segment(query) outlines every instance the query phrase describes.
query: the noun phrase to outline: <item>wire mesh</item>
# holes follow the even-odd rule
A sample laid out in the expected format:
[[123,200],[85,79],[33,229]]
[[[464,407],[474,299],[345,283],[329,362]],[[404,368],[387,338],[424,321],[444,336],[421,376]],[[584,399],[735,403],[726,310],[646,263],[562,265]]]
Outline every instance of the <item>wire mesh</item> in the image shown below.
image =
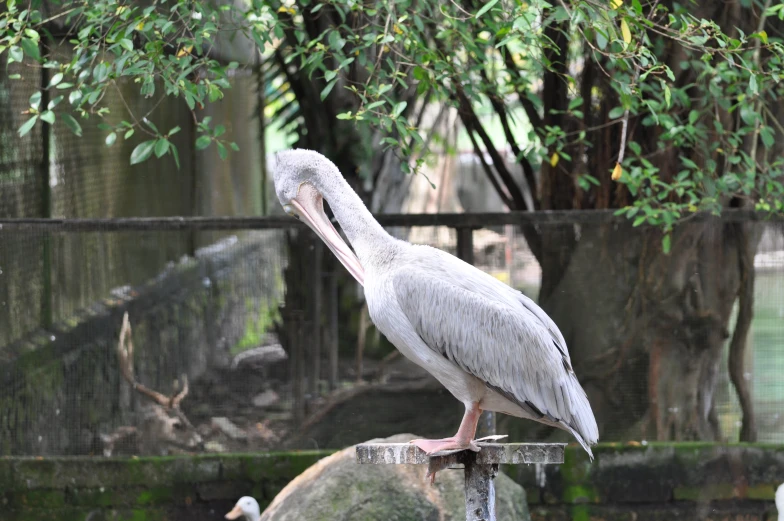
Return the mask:
[[[8,455],[106,455],[337,447],[403,431],[430,436],[451,434],[459,422],[462,406],[422,369],[394,354],[395,350],[372,328],[356,284],[309,233],[290,230],[168,231],[16,232],[6,227],[0,238],[0,453]],[[781,346],[784,342],[784,263],[778,229],[763,237],[756,264],[755,307],[746,366],[762,441],[782,442],[784,393],[779,376],[784,368]],[[613,340],[624,336],[623,320],[588,325],[585,318],[568,318],[575,302],[585,309],[597,288],[595,270],[616,271],[611,277],[624,279],[606,256],[624,257],[621,251],[603,252],[589,241],[590,256],[573,259],[565,285],[550,291],[550,304],[543,304],[558,322],[570,347],[573,361],[595,408],[606,400],[596,374],[623,356],[610,348],[611,360],[594,362],[581,351],[610,333]],[[541,291],[542,270],[519,228],[506,226],[473,232],[474,265],[535,298]],[[607,376],[615,396],[625,396],[624,413],[643,419],[651,403],[649,366],[640,362],[651,355],[629,347],[623,373]],[[187,376],[188,392],[177,411],[133,390],[124,378],[117,350],[123,315],[127,310],[132,330],[134,380],[170,399],[180,392]],[[726,367],[727,338],[722,342],[723,360],[717,365],[716,408],[722,437],[737,440],[741,412]],[[449,227],[397,228],[389,230],[409,240],[457,252],[457,233]],[[605,440],[654,439],[652,426],[605,423],[600,434]],[[553,439],[552,429],[533,429],[534,422],[499,419],[499,431],[527,440]],[[600,226],[549,225],[544,234],[558,241],[576,235],[593,242]],[[687,332],[676,328],[667,332],[677,344]],[[635,237],[623,235],[621,242],[629,249]],[[295,251],[305,262],[291,262],[289,251]],[[314,295],[320,294],[321,309],[313,311]],[[325,256],[318,273],[312,259]],[[699,274],[707,267],[691,266]]]

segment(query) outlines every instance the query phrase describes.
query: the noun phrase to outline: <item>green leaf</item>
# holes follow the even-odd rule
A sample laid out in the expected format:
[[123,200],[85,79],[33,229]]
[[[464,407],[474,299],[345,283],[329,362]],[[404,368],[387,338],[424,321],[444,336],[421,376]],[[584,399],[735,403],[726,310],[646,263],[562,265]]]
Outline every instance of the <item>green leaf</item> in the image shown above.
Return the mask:
[[210,144],[212,140],[211,136],[205,135],[203,135],[196,140],[196,144],[195,145],[197,150],[202,150],[208,147]]
[[168,140],[164,139],[158,139],[155,144],[154,152],[157,158],[161,157],[168,152],[170,144]]
[[115,143],[117,138],[117,134],[114,132],[110,132],[105,139],[105,143],[106,147],[111,146]]
[[29,101],[30,107],[37,110],[40,106],[41,100],[41,92],[35,92],[30,96]]
[[173,156],[178,170],[179,170],[180,166],[180,164],[178,152],[177,147],[172,144],[170,147],[171,152]]
[[51,110],[53,109],[63,100],[64,96],[60,95],[49,101],[48,106],[47,104],[47,109]]
[[159,134],[160,133],[155,125],[147,118],[143,118],[143,122],[149,126],[156,134]]
[[61,82],[63,78],[63,74],[61,73],[56,73],[51,79],[49,83],[49,87],[51,87],[55,86]]
[[334,87],[337,82],[337,78],[335,78],[327,84],[321,92],[320,97],[321,101],[324,101]]
[[82,129],[79,123],[74,117],[69,114],[63,113],[61,116],[62,121],[66,124],[73,134],[80,137],[82,136]]
[[129,129],[124,135],[124,139],[126,140],[133,136],[133,135],[135,131],[134,129]]
[[662,241],[662,247],[663,253],[668,254],[670,253],[671,247],[671,235],[672,234],[668,233],[663,236]]
[[21,38],[20,44],[25,53],[30,57],[37,61],[41,60],[40,59],[40,52],[39,47],[37,42],[29,38]]
[[33,127],[38,119],[38,115],[35,115],[32,117],[19,128],[18,133],[20,137],[25,136]]
[[752,95],[756,95],[758,92],[758,88],[756,76],[755,74],[751,74],[749,80],[749,93]]
[[121,47],[128,51],[133,51],[134,47],[132,41],[129,39],[121,39],[119,43]]
[[622,117],[624,113],[624,108],[622,107],[615,107],[609,112],[608,117],[611,119],[616,119]]
[[93,70],[93,77],[96,81],[100,83],[105,81],[110,71],[110,66],[104,62],[100,62]]
[[337,115],[336,118],[340,120],[346,120],[351,119],[352,115],[351,111],[343,113]]
[[155,146],[156,140],[148,140],[136,146],[131,155],[130,160],[131,166],[142,162],[149,158],[152,154]]
[[217,142],[217,146],[220,158],[224,161],[226,159],[228,155],[228,151],[223,143]]
[[69,103],[72,105],[76,104],[82,98],[82,94],[81,91],[75,90],[76,91],[72,91],[69,95]]
[[766,148],[771,148],[774,143],[774,134],[770,127],[764,126],[760,128],[760,136],[763,142],[763,143]]
[[21,48],[17,46],[11,46],[9,49],[9,64],[11,61],[16,62],[23,62],[23,52]]
[[407,102],[403,101],[396,104],[393,109],[391,115],[392,118],[397,118],[405,109],[407,105]]
[[491,0],[488,2],[476,13],[475,18],[478,19],[483,15],[489,11],[498,1],[499,0]]

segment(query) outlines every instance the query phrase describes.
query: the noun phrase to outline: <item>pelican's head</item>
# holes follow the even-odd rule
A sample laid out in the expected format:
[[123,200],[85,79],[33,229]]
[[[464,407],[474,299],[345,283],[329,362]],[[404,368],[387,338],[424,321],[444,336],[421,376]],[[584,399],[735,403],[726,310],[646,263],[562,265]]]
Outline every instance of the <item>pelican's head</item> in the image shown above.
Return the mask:
[[241,515],[245,517],[247,521],[258,521],[260,518],[260,508],[256,500],[249,496],[244,496],[238,500],[233,509],[225,515],[225,518],[229,520],[237,520]]
[[337,232],[324,211],[323,202],[324,198],[323,193],[327,191],[336,198],[331,204],[340,204],[339,196],[341,190],[349,190],[336,166],[324,156],[314,151],[302,149],[294,149],[277,153],[273,176],[277,196],[286,213],[303,221],[322,239],[341,262],[360,283],[364,285],[364,270],[357,257]]

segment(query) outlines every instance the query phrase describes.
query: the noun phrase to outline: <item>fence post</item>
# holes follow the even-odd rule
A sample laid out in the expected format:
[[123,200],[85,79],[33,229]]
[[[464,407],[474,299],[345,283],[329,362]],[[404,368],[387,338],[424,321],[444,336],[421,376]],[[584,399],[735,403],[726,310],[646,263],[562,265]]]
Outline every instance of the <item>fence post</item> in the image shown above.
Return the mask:
[[314,246],[313,270],[312,274],[313,280],[312,312],[311,323],[312,327],[311,368],[312,375],[308,380],[310,400],[317,398],[319,394],[319,385],[321,370],[321,339],[322,289],[323,279],[322,274],[323,242],[320,240],[316,240]]
[[291,365],[289,371],[292,390],[292,414],[294,425],[300,425],[304,418],[304,388],[305,366],[303,343],[303,327],[305,322],[302,311],[297,310],[293,310],[289,312],[290,314],[290,328],[288,332],[291,353],[290,360]]
[[417,447],[409,443],[366,443],[356,445],[356,461],[360,464],[403,464],[428,465],[428,472],[440,472],[446,469],[460,465],[464,466],[464,490],[467,521],[496,521],[494,480],[500,464],[561,464],[564,460],[565,443],[524,443],[502,444],[479,441],[480,451],[474,452],[469,450],[453,451],[445,451],[429,456]]
[[[41,124],[41,161],[39,167],[41,198],[41,218],[52,218],[51,183],[50,177],[51,173],[50,165],[51,159],[51,126],[47,124]],[[51,243],[52,237],[49,231],[43,233],[42,256],[43,271],[42,276],[41,322],[42,328],[51,328],[53,321],[52,260]],[[48,88],[50,80],[49,69],[44,67],[39,69],[41,75],[40,79],[41,107],[47,107],[50,100]],[[42,39],[39,46],[41,55],[45,55],[46,51],[44,44],[44,39]]]
[[456,247],[457,257],[469,264],[473,265],[474,261],[473,250],[473,228],[467,227],[456,227],[457,237],[457,243]]
[[329,372],[328,379],[330,392],[338,387],[338,380],[339,376],[338,371],[339,354],[338,333],[338,310],[339,306],[338,295],[338,278],[334,265],[328,277],[328,304],[329,358]]

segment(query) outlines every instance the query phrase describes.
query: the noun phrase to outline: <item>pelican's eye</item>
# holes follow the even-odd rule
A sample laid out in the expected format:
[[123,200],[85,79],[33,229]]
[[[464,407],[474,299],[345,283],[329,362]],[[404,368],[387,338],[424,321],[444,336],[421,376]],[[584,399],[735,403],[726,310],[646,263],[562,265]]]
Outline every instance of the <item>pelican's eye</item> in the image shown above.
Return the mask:
[[299,215],[291,205],[284,205],[283,208],[286,214],[293,217],[297,218],[299,221]]

